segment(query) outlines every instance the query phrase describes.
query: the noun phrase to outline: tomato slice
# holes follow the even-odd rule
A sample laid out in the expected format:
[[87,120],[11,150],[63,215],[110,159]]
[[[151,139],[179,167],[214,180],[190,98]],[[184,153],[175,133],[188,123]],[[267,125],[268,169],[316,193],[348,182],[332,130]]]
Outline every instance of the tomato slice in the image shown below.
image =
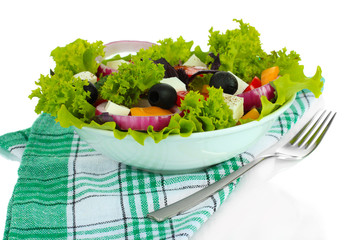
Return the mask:
[[245,92],[250,91],[254,89],[262,86],[261,80],[256,76],[255,76],[248,86],[244,91]]
[[184,100],[185,97],[188,92],[189,91],[178,91],[177,94],[177,98],[176,105],[180,107],[181,105],[181,101]]
[[[185,96],[187,95],[188,91],[178,91],[177,94],[177,98],[176,105],[180,107],[181,105],[181,101],[184,100]],[[203,95],[205,100],[207,100],[207,99],[209,96],[209,94],[207,93],[201,93],[199,94]]]

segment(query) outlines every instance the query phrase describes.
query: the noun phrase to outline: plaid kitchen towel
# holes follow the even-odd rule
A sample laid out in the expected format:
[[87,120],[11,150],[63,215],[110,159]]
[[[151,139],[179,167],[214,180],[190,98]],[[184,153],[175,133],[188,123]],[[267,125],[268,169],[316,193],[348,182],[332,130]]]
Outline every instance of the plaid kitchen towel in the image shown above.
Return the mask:
[[311,92],[302,91],[297,94],[296,99],[291,107],[279,117],[267,134],[261,139],[260,143],[247,151],[223,163],[196,173],[177,175],[166,175],[144,172],[106,158],[92,148],[75,133],[72,128],[62,128],[48,114],[41,114],[30,129],[6,134],[0,138],[0,153],[10,159],[17,159],[21,162],[18,172],[19,177],[9,204],[4,239],[189,239],[194,233],[219,207],[230,194],[239,180],[235,182],[202,203],[190,210],[161,223],[146,218],[147,213],[172,203],[216,181],[252,160],[257,153],[270,146],[280,139],[304,113],[309,107],[314,98]]

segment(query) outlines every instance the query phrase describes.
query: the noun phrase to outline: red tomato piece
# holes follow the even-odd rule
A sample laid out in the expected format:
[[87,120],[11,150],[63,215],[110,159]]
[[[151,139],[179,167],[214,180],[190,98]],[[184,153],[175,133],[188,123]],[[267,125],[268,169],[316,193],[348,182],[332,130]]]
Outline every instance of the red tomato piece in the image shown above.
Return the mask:
[[[180,107],[181,105],[181,101],[184,100],[185,96],[187,95],[188,91],[180,91],[178,92],[177,93],[177,98],[176,105]],[[209,96],[209,94],[207,93],[201,93],[199,94],[203,95],[205,100],[207,100],[207,99]]]
[[244,91],[245,92],[250,91],[254,89],[262,86],[261,81],[257,76],[255,76],[248,86]]
[[188,92],[189,91],[180,91],[178,92],[177,93],[177,98],[176,105],[180,107],[181,105],[181,101],[184,100],[185,97]]

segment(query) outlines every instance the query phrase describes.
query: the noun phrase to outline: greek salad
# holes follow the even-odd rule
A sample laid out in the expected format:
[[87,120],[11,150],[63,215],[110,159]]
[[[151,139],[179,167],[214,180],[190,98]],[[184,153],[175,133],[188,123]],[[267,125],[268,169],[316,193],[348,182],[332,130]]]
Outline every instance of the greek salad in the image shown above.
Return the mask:
[[[262,49],[260,35],[255,28],[240,20],[233,20],[239,24],[238,28],[222,33],[211,28],[209,31],[208,50],[203,50],[192,41],[186,41],[181,37],[175,39],[167,38],[155,44],[146,43],[138,52],[123,56],[118,54],[105,58],[105,48],[118,43],[116,42],[104,45],[101,41],[91,43],[80,38],[63,47],[57,47],[50,53],[56,64],[48,75],[40,75],[40,79],[34,83],[39,87],[31,92],[29,99],[39,98],[34,112],[51,114],[64,127],[74,126],[78,128],[89,127],[113,131],[116,138],[121,139],[130,134],[140,144],[144,143],[145,138],[150,137],[157,143],[172,134],[178,134],[184,137],[190,136],[194,132],[213,131],[260,120],[280,107],[302,89],[307,89],[313,92],[316,98],[320,96],[323,85],[321,68],[317,67],[316,73],[311,77],[305,77],[300,57],[295,51],[288,52],[286,48],[268,53]],[[127,41],[131,43],[142,44],[138,41]]]

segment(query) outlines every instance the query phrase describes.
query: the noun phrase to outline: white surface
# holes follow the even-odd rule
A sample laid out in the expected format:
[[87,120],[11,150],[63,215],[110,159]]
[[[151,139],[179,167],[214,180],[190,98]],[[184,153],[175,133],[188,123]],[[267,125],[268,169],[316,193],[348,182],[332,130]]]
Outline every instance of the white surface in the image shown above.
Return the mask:
[[[106,1],[109,5],[101,4],[97,1],[1,1],[0,6],[1,37],[0,42],[1,101],[0,134],[29,127],[37,117],[33,111],[36,103],[27,98],[40,74],[48,74],[52,61],[49,56],[51,50],[58,46],[62,46],[80,37],[90,41],[101,40],[106,43],[114,40],[127,39],[154,41],[168,37],[177,38],[180,34],[187,40],[191,40],[205,48],[209,30],[212,25],[216,31],[237,27],[232,18],[242,18],[257,28],[261,35],[263,46],[266,50],[278,50],[285,46],[290,50],[296,50],[301,56],[305,71],[309,76],[314,73],[317,65],[321,65],[326,82],[324,96],[327,108],[339,111],[332,128],[317,151],[303,161],[267,180],[271,167],[260,166],[252,172],[230,197],[217,213],[212,216],[194,237],[194,239],[297,239],[360,239],[360,234],[357,229],[360,222],[360,198],[358,192],[360,179],[359,168],[358,144],[353,137],[360,133],[357,117],[359,80],[359,17],[356,2],[352,0],[336,1],[278,1],[208,1],[200,3],[193,1],[170,2],[166,1],[150,1],[126,3],[118,1]],[[4,229],[7,205],[17,178],[18,163],[0,158],[0,233]]]

